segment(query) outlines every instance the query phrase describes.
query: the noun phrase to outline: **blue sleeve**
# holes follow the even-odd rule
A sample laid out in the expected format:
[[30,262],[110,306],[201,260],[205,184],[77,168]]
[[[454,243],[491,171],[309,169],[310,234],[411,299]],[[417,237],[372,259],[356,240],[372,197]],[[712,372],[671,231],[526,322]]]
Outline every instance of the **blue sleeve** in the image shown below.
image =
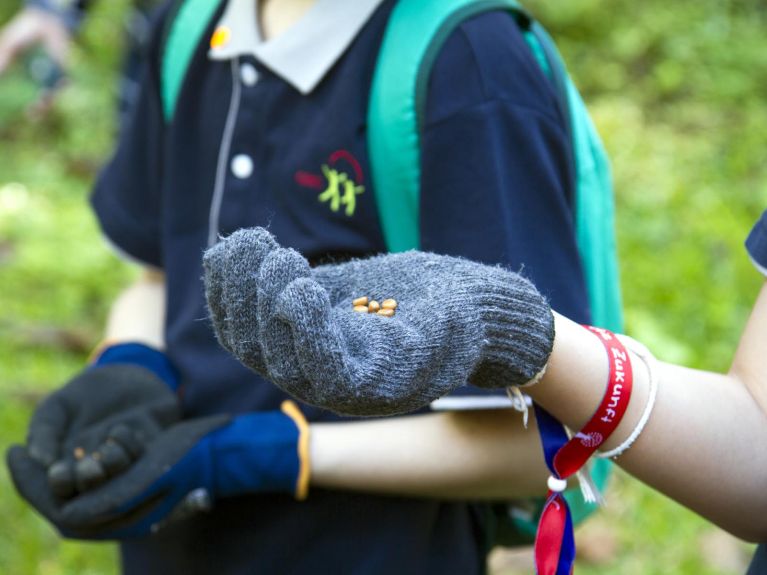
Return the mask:
[[758,546],[752,562],[746,575],[759,575],[767,572],[767,547],[763,544]]
[[143,263],[161,268],[163,263],[160,242],[162,165],[163,161],[164,122],[159,95],[159,68],[157,43],[159,34],[155,34],[155,39],[150,45],[149,54],[143,65],[139,95],[128,120],[124,124],[115,153],[98,177],[91,199],[92,204],[102,229],[107,238],[118,250]]
[[585,324],[590,321],[588,298],[576,244],[573,215],[569,201],[572,178],[568,136],[551,86],[533,58],[514,20],[507,13],[489,12],[467,21],[448,39],[437,60],[430,79],[422,145],[421,218],[422,246],[425,250],[460,256],[490,264],[501,264],[530,278],[557,311]]
[[765,211],[756,223],[750,233],[745,244],[748,252],[754,264],[763,274],[767,275],[767,211]]

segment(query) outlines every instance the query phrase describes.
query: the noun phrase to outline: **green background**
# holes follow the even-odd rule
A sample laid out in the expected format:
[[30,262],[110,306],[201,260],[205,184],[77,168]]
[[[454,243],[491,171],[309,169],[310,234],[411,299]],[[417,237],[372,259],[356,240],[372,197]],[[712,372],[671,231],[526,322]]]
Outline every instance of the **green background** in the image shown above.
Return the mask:
[[[669,0],[531,0],[527,4],[555,37],[612,155],[617,194],[617,224],[628,333],[648,344],[660,358],[704,369],[727,370],[741,328],[762,280],[749,264],[741,243],[754,220],[767,205],[767,107],[767,61],[764,37],[767,9],[762,1]],[[36,117],[27,107],[37,92],[20,65],[0,82],[0,450],[24,437],[25,426],[36,400],[75,373],[99,338],[109,300],[134,273],[106,250],[85,200],[97,168],[108,158],[114,135],[114,107],[122,25],[127,1],[100,1],[73,54],[72,80],[45,118]],[[608,508],[579,532],[579,574],[742,574],[751,549],[621,473],[608,492]],[[17,498],[3,465],[0,478],[0,574],[66,574],[115,573],[116,554],[112,545],[63,542]],[[498,574],[529,572],[529,554],[499,554],[492,558]],[[10,17],[18,2],[2,2],[0,22]]]

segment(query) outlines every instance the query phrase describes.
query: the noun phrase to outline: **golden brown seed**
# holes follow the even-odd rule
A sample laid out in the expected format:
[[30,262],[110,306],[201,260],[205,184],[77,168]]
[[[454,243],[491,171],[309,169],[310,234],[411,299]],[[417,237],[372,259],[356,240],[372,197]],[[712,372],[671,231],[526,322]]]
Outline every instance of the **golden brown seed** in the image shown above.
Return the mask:
[[380,304],[375,300],[372,300],[368,305],[368,310],[372,313],[374,313],[380,310],[381,308]]
[[367,306],[363,305],[356,305],[358,306],[354,306],[353,310],[356,312],[363,313],[368,313],[369,311]]
[[387,309],[394,310],[397,308],[398,304],[396,300],[392,299],[387,299],[382,302],[381,306],[383,309]]
[[361,306],[367,306],[369,299],[367,296],[363,296],[355,299],[351,302],[354,307]]
[[73,451],[73,452],[75,459],[80,460],[84,458],[85,456],[85,450],[81,447],[76,447]]
[[386,317],[392,317],[394,314],[396,312],[392,309],[382,309],[377,312],[377,315],[385,316]]

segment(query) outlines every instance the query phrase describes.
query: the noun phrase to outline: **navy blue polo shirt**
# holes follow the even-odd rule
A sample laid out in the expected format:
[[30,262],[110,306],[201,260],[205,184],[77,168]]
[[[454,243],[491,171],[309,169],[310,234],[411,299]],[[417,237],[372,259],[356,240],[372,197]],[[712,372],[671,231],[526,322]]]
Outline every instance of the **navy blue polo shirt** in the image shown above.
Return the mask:
[[766,210],[755,224],[750,233],[746,241],[746,248],[753,263],[761,272],[767,276],[767,212]]
[[[186,417],[276,409],[285,397],[279,389],[247,370],[216,344],[204,304],[201,256],[210,241],[244,227],[267,226],[281,244],[295,248],[314,263],[375,254],[386,249],[377,214],[367,152],[366,120],[369,91],[379,47],[394,1],[384,0],[334,63],[310,90],[304,92],[256,57],[246,54],[227,60],[210,60],[208,41],[224,8],[220,8],[190,65],[172,123],[164,124],[158,92],[159,42],[155,37],[140,100],[115,154],[98,179],[92,202],[106,236],[122,253],[166,272],[168,296],[166,327],[167,352],[181,374]],[[430,80],[422,142],[421,232],[423,249],[524,271],[560,312],[579,322],[589,322],[587,297],[574,238],[573,217],[567,201],[571,179],[567,137],[551,85],[538,68],[510,14],[493,11],[466,21],[449,37],[437,59]],[[483,572],[486,542],[480,508],[468,503],[344,493],[313,489],[307,501],[299,503],[283,496],[261,495],[218,501],[214,512],[167,528],[156,536],[123,544],[123,564],[127,573],[239,573],[470,574]],[[302,405],[309,421],[338,420],[334,414]]]

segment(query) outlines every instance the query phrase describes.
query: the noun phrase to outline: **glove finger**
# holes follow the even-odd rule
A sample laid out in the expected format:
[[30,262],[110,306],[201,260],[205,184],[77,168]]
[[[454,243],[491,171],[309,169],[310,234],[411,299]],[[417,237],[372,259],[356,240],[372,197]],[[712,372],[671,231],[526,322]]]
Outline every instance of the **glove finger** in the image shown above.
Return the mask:
[[28,454],[34,459],[47,467],[59,458],[63,439],[70,424],[70,417],[62,401],[58,391],[45,399],[35,410],[30,421],[27,439],[27,446]]
[[146,535],[151,532],[151,526],[163,517],[163,513],[156,513],[172,505],[168,498],[168,490],[166,486],[141,493],[126,486],[115,494],[111,488],[112,481],[72,499],[63,505],[60,512],[61,520],[71,531],[75,531],[78,538],[99,539],[121,539],[126,537]]
[[76,505],[76,512],[70,513],[65,517],[54,495],[48,486],[48,478],[44,467],[38,462],[30,457],[25,448],[13,445],[7,452],[7,462],[14,485],[19,493],[33,508],[50,522],[66,537],[78,539],[89,539],[102,540],[145,535],[150,532],[150,527],[165,515],[165,507],[172,508],[176,501],[166,501],[164,491],[159,490],[148,495],[129,510],[123,513],[100,516],[92,511],[103,512],[109,507],[108,502],[109,497],[102,494],[98,499],[101,508],[94,509],[90,494],[74,498],[67,505]]
[[[137,440],[133,431],[123,424],[111,428],[107,438],[87,455],[78,459],[74,463],[70,463],[71,469],[66,471],[62,462],[57,462],[49,471],[49,479],[51,486],[63,494],[71,489],[78,493],[84,493],[90,491],[123,472],[138,458],[143,451],[143,445]],[[68,486],[68,481],[72,483],[72,487]]]
[[186,516],[178,519],[173,516],[177,508],[183,505],[178,503],[178,496],[166,490],[160,490],[143,500],[123,513],[114,513],[100,517],[98,521],[77,527],[76,531],[70,529],[66,536],[79,539],[94,540],[122,540],[139,537],[143,537],[152,534],[169,525],[192,515],[192,510],[186,512]]
[[47,474],[49,487],[55,496],[60,499],[67,499],[77,494],[74,465],[73,460],[65,459],[56,462],[49,467]]
[[227,312],[223,295],[223,289],[226,267],[224,263],[228,252],[228,246],[225,242],[220,241],[204,253],[203,260],[205,295],[210,318],[215,332],[222,346],[229,350],[226,334],[226,322]]
[[142,459],[131,466],[123,473],[68,501],[63,505],[60,511],[61,519],[69,525],[74,525],[80,528],[111,530],[118,526],[122,527],[143,516],[146,507],[151,507],[167,493],[169,487],[158,480],[163,474],[166,466],[155,461],[149,462]]
[[277,315],[291,327],[298,362],[308,382],[292,386],[289,391],[306,401],[343,414],[368,416],[402,413],[421,407],[433,398],[428,393],[428,387],[418,383],[424,378],[417,378],[430,356],[429,349],[422,335],[410,325],[392,318],[360,313],[345,308],[331,307],[328,295],[320,285],[309,279],[298,279],[281,294]]
[[132,460],[138,459],[144,453],[144,445],[129,426],[121,422],[110,429],[107,436],[107,441],[113,441],[121,446]]
[[[260,267],[267,255],[279,247],[271,234],[261,227],[251,229],[239,230],[206,252],[203,261],[206,272],[206,288],[208,295],[209,307],[219,341],[231,352],[237,336],[231,332],[237,324],[255,322],[257,288],[255,284]],[[259,350],[254,349],[255,363],[261,363]],[[255,333],[255,323],[252,329]]]
[[190,480],[184,461],[193,466],[200,456],[199,452],[189,453],[198,446],[201,439],[214,430],[230,424],[231,418],[221,415],[190,420],[172,427],[148,446],[145,453],[122,473],[96,488],[69,501],[60,510],[62,520],[81,529],[85,527],[99,528],[108,523],[122,520],[136,513],[142,517],[146,507],[152,507],[153,501],[162,500],[164,506],[171,492],[176,493],[181,485]]
[[76,462],[74,467],[75,483],[76,488],[79,493],[83,493],[94,489],[104,483],[107,479],[107,475],[101,462],[93,457],[91,454]]
[[156,527],[172,508],[174,500],[169,500],[166,492],[157,492],[126,512],[105,518],[100,521],[79,529],[79,533],[85,533],[88,539],[113,539],[122,540],[137,537],[143,537],[156,531]]
[[292,344],[290,348],[304,377],[288,383],[285,390],[305,401],[322,406],[334,398],[353,395],[351,375],[346,364],[348,353],[347,345],[337,327],[332,320],[330,301],[324,288],[309,278],[299,278],[286,287],[279,297],[276,305],[275,316],[280,324],[279,329],[288,329],[292,337]]
[[154,420],[158,423],[161,428],[165,428],[180,421],[182,416],[181,406],[176,395],[165,398],[158,399],[148,406],[148,410]]
[[226,261],[227,271],[224,281],[222,294],[227,310],[226,333],[229,349],[246,365],[259,373],[265,374],[266,369],[258,337],[257,314],[258,290],[258,277],[264,262],[279,246],[271,235],[262,228],[256,228],[251,230],[242,230],[227,240],[233,243]]
[[20,495],[38,512],[55,525],[59,526],[59,513],[58,504],[52,492],[49,488],[46,468],[36,460],[32,458],[24,447],[16,445],[10,448],[6,454],[6,460],[14,486]]
[[295,359],[292,333],[290,327],[275,316],[277,301],[284,289],[293,281],[299,278],[307,278],[310,274],[309,263],[295,250],[281,248],[271,253],[265,260],[259,273],[258,286],[258,335],[269,377],[274,381],[287,385],[291,382],[296,383],[304,379]]
[[134,460],[128,452],[123,446],[112,439],[109,439],[93,453],[93,457],[101,463],[108,478],[114,477],[127,469]]

